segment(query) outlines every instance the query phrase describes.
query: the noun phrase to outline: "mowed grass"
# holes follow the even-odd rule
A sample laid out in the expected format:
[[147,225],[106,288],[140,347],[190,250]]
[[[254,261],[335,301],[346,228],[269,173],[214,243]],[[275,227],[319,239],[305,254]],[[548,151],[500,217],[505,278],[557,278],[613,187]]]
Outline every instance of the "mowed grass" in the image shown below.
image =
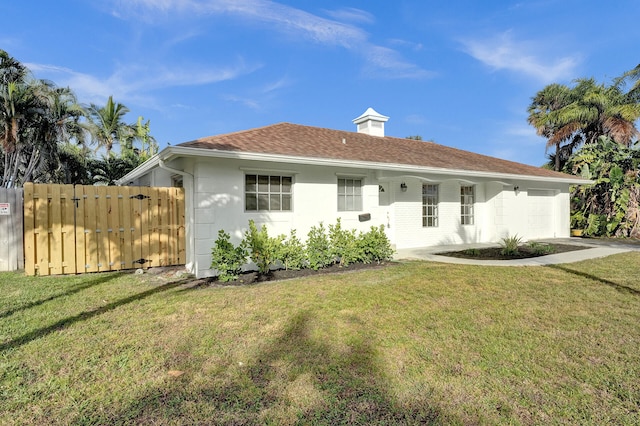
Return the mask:
[[198,287],[189,282],[129,274],[101,274],[66,277],[30,278],[11,273],[0,273],[0,424],[430,424],[640,424],[640,253],[628,253],[586,262],[548,267],[482,267],[410,261],[383,269],[237,287]]

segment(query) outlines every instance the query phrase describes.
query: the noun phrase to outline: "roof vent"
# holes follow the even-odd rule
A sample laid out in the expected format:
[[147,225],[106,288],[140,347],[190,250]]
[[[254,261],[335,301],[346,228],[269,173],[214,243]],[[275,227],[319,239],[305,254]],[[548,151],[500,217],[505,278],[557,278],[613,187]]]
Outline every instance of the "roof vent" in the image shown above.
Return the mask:
[[390,118],[380,114],[371,108],[368,108],[362,115],[353,120],[353,123],[357,125],[357,133],[363,133],[374,136],[384,137],[384,123]]

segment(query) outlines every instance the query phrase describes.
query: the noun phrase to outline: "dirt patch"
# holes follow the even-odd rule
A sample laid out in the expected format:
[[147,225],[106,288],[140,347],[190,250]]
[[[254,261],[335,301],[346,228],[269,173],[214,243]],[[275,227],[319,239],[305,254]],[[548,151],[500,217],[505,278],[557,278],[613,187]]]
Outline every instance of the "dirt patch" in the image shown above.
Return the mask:
[[565,244],[556,244],[551,243],[543,245],[549,248],[550,252],[546,253],[532,248],[528,246],[520,246],[517,253],[508,255],[502,253],[502,247],[498,247],[471,249],[467,249],[459,251],[453,251],[437,253],[437,255],[460,258],[482,260],[508,260],[532,258],[536,257],[586,249],[591,247],[577,245]]

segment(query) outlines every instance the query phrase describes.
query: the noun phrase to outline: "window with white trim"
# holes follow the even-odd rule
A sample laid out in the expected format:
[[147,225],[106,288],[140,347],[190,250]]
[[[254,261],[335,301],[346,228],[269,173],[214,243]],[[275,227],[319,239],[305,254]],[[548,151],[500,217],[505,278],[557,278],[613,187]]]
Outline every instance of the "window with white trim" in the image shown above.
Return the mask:
[[463,225],[474,225],[474,207],[475,195],[474,186],[461,186],[460,189],[461,223]]
[[362,211],[362,178],[338,178],[338,211]]
[[292,211],[292,176],[282,176],[251,174],[245,174],[245,211]]
[[439,185],[435,184],[422,184],[422,227],[438,227],[438,208],[439,198],[438,200]]

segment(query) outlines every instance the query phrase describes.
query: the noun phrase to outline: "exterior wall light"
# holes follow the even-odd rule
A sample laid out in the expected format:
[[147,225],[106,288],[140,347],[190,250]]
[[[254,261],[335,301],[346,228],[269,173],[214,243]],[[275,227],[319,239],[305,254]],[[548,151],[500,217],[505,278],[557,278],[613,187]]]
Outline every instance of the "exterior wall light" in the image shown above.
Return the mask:
[[407,190],[407,186],[405,182],[403,182],[400,184],[400,188],[402,192],[406,192]]

